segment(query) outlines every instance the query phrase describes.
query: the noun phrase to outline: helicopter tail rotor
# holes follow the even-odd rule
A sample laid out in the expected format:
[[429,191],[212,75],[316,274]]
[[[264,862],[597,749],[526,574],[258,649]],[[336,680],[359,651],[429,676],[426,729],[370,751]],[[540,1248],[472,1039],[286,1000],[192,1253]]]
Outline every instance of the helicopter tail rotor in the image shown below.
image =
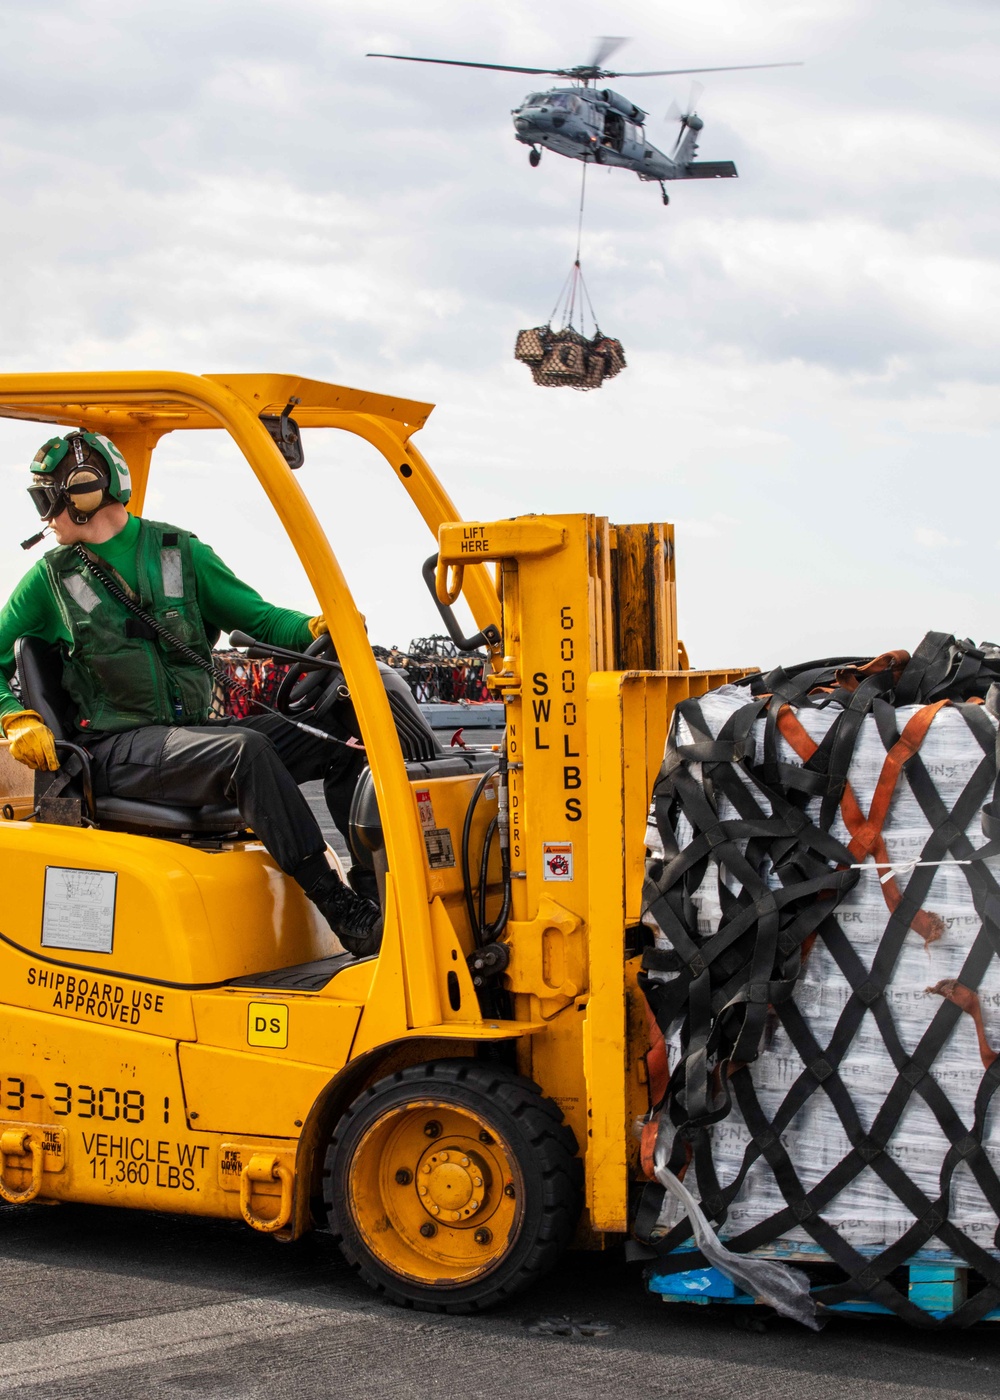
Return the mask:
[[702,129],[703,124],[695,109],[704,91],[704,84],[693,80],[689,91],[686,110],[682,111],[676,101],[672,101],[665,118],[668,122],[679,121],[680,127],[671,155],[676,155],[688,130],[696,132]]

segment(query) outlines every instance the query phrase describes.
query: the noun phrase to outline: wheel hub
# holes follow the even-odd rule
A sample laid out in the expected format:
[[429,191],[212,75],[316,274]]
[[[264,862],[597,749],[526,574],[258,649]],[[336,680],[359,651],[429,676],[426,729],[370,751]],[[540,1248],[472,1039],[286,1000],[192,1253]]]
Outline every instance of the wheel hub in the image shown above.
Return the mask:
[[457,1222],[468,1220],[480,1210],[486,1196],[486,1174],[483,1164],[458,1148],[445,1148],[429,1152],[421,1163],[416,1174],[417,1191],[424,1209],[434,1218],[442,1221]]
[[389,1108],[370,1124],[354,1152],[350,1181],[351,1212],[368,1249],[398,1276],[435,1284],[456,1285],[493,1271],[506,1258],[518,1237],[523,1215],[524,1195],[520,1165],[492,1124],[473,1109],[429,1097]]

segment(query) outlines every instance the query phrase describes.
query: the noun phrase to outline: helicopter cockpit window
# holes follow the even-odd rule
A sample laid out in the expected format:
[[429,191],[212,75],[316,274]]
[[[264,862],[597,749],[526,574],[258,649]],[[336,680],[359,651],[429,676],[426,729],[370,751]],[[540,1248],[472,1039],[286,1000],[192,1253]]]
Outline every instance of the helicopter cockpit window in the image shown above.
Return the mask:
[[546,102],[545,94],[537,93],[533,93],[525,100],[524,107],[537,107],[542,105]]
[[552,106],[564,109],[572,112],[577,110],[579,106],[579,99],[572,94],[560,93],[550,94],[549,101]]

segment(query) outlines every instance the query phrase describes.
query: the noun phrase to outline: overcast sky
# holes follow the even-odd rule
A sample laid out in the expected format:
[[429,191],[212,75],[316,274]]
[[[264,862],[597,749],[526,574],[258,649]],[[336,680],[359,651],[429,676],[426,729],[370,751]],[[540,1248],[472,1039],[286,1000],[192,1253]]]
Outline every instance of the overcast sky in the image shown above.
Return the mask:
[[[592,511],[618,521],[669,520],[677,523],[681,627],[694,665],[759,664],[914,645],[928,628],[1000,639],[997,449],[1000,304],[997,81],[1000,17],[995,0],[728,0],[669,6],[642,0],[484,3],[314,0],[4,0],[0,84],[3,189],[0,363],[9,371],[96,369],[289,372],[437,403],[417,441],[468,519],[541,511]],[[517,329],[546,319],[573,258],[581,165],[549,154],[532,170],[509,117],[535,79],[365,59],[366,49],[542,66],[586,62],[596,34],[633,35],[613,61],[626,70],[804,59],[805,68],[706,76],[701,159],[736,159],[739,180],[673,185],[670,206],[628,172],[590,171],[582,263],[602,328],[624,341],[629,368],[596,394],[537,388],[511,354]],[[376,641],[387,645],[440,629],[418,571],[434,544],[371,448],[340,433],[311,433],[301,480],[318,508]],[[194,529],[273,601],[312,608],[309,588],[259,489],[218,434],[177,434],[158,449],[147,513]],[[0,590],[7,593],[28,563],[16,542],[36,528],[23,486],[28,461],[47,430],[0,423],[0,477],[10,497]],[[670,149],[669,102],[686,102],[688,79],[618,79],[614,85],[650,111],[649,137]]]

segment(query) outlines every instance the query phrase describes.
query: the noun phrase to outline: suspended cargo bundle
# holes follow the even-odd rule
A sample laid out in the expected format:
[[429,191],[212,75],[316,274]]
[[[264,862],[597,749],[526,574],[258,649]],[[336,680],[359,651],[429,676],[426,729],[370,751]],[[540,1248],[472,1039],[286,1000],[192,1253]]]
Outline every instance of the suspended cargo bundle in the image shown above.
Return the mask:
[[[993,1102],[1000,1080],[1000,824],[996,791],[1000,650],[931,633],[912,657],[901,651],[866,661],[813,662],[722,688],[677,706],[654,798],[643,920],[653,934],[640,979],[661,1036],[654,1057],[667,1062],[642,1147],[650,1177],[636,1231],[660,1256],[651,1286],[671,1297],[684,1295],[683,1277],[715,1264],[754,1296],[774,1298],[774,1282],[746,1283],[758,1268],[795,1273],[771,1261],[795,1259],[804,1305],[881,1307],[919,1325],[962,1326],[1000,1313],[1000,1116]],[[715,1233],[702,1229],[698,1205]]]
[[[515,345],[515,358],[529,365],[536,384],[546,387],[569,387],[581,390],[595,389],[627,367],[623,347],[618,340],[605,336],[598,327],[577,258],[547,325],[520,330]],[[573,325],[577,313],[582,321],[587,306],[595,331],[589,338]]]

